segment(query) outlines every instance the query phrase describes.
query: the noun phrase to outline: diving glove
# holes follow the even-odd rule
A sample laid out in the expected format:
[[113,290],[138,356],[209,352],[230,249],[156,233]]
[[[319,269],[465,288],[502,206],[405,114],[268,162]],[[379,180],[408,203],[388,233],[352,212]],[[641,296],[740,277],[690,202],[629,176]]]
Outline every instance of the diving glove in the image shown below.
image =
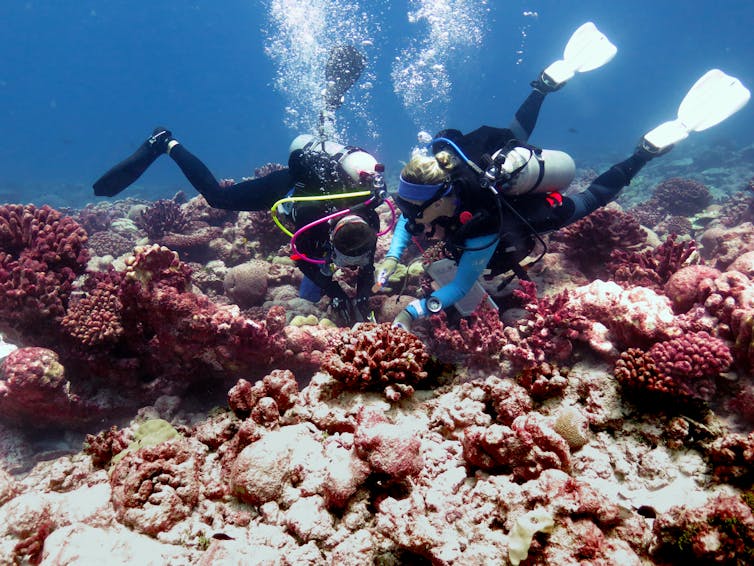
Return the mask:
[[374,293],[385,287],[393,273],[396,271],[398,260],[393,257],[387,257],[382,263],[379,268],[375,283],[371,291]]
[[408,311],[404,309],[396,316],[392,323],[392,327],[398,327],[410,332],[413,319],[412,315]]

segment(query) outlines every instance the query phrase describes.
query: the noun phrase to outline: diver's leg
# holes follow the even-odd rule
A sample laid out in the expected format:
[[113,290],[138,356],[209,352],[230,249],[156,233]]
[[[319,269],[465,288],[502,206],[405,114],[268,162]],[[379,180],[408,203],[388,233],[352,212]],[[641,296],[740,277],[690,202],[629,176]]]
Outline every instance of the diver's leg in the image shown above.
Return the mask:
[[167,145],[171,138],[171,132],[163,128],[156,128],[153,133],[133,154],[114,166],[95,182],[93,186],[95,195],[113,197],[135,182],[158,157],[167,151]]

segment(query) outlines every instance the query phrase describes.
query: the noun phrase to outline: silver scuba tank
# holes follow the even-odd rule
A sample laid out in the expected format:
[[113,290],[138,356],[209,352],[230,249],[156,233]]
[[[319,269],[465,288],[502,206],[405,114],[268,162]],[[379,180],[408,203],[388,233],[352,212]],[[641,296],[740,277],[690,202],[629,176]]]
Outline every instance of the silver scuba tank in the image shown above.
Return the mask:
[[320,152],[324,151],[328,156],[332,157],[340,155],[337,162],[341,169],[352,179],[357,183],[362,180],[361,173],[374,174],[377,161],[372,155],[361,149],[351,146],[345,146],[332,141],[324,141],[310,134],[301,134],[294,139],[290,145],[289,152],[299,150]]
[[[542,149],[539,155],[529,148],[525,147],[515,147],[505,153],[505,160],[500,167],[512,178],[504,185],[503,194],[516,195],[522,195],[530,193],[539,193],[564,190],[571,182],[575,175],[575,162],[566,152],[555,150]],[[493,154],[492,158],[494,162],[505,149],[503,149]]]

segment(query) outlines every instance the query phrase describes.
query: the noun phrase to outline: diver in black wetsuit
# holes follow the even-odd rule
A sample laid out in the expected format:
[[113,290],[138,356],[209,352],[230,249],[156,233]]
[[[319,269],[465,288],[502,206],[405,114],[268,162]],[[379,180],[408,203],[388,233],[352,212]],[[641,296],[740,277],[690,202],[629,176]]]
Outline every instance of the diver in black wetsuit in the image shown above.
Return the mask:
[[[368,300],[374,280],[374,256],[379,228],[379,218],[375,210],[384,200],[383,166],[363,150],[306,135],[298,136],[292,144],[288,167],[259,178],[241,181],[228,186],[221,184],[204,164],[164,128],[157,128],[152,135],[130,156],[112,168],[93,184],[96,196],[114,196],[138,179],[159,156],[167,154],[175,161],[188,180],[212,207],[233,210],[255,211],[268,210],[284,198],[291,204],[283,207],[296,229],[294,259],[305,276],[301,291],[303,297],[316,302],[323,293],[331,298],[331,303],[348,323],[365,319],[368,312]],[[361,53],[349,46],[338,46],[331,52],[326,71],[325,110],[330,113],[339,107],[345,93],[359,76],[364,65]],[[356,298],[352,300],[332,277],[332,265],[358,268]],[[338,199],[328,198],[338,194]]]

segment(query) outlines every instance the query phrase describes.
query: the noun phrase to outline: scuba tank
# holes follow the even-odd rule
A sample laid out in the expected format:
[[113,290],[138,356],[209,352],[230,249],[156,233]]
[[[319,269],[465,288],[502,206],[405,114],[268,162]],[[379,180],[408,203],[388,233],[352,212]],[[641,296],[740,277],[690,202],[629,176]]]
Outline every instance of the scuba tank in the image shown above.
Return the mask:
[[[365,179],[364,173],[372,175],[378,162],[374,157],[362,149],[351,146],[345,146],[335,142],[321,139],[309,134],[301,134],[292,141],[289,150],[292,154],[296,150],[301,150],[305,159],[311,160],[320,165],[328,177],[337,176],[337,172],[348,177],[352,183],[361,184]],[[335,179],[328,178],[322,180],[333,182]]]
[[484,175],[492,184],[503,180],[502,194],[517,196],[533,193],[540,193],[564,190],[571,182],[575,175],[575,162],[567,153],[556,150],[550,150],[521,145],[511,149],[507,147],[499,150],[492,155],[491,162]]

